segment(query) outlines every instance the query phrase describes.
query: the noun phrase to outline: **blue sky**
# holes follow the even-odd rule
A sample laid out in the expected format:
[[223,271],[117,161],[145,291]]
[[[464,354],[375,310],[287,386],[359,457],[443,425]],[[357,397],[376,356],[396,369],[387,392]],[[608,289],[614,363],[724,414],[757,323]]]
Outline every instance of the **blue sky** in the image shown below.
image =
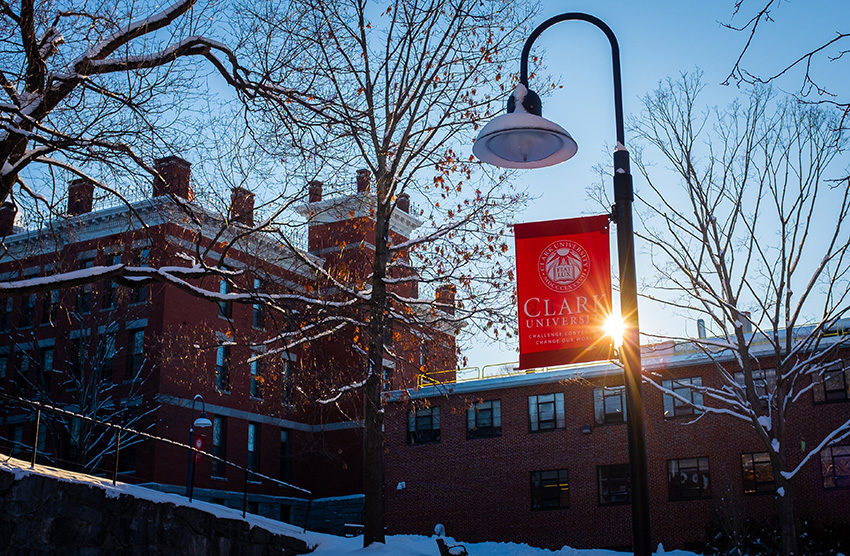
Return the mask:
[[[733,0],[693,1],[545,1],[538,22],[566,11],[582,11],[600,18],[612,28],[620,45],[626,119],[640,110],[640,97],[654,89],[660,80],[700,68],[706,87],[702,99],[707,106],[724,106],[742,92],[735,86],[722,86],[748,36],[722,27],[721,22],[743,24],[760,2],[743,3],[742,14],[732,20]],[[560,79],[563,88],[544,94],[542,115],[562,125],[576,140],[580,149],[573,159],[552,168],[519,172],[514,179],[537,196],[523,214],[522,221],[546,220],[599,213],[599,207],[585,195],[585,188],[598,179],[592,169],[595,164],[610,164],[614,138],[614,118],[610,48],[604,34],[589,23],[563,22],[542,33],[531,52],[542,56],[549,72]],[[802,53],[831,39],[850,18],[850,1],[780,1],[773,12],[775,21],[763,27],[744,61],[745,67],[763,74],[773,74]],[[695,332],[695,325],[642,302],[640,309],[642,330],[652,333],[678,335]],[[819,77],[845,100],[850,96],[850,76],[846,60],[814,66]],[[465,352],[473,366],[516,360],[515,346],[489,346]],[[792,73],[774,84],[779,90],[798,92],[801,73]],[[641,258],[641,244],[637,245],[638,281],[652,272]],[[635,189],[641,188],[641,177],[635,173]]]

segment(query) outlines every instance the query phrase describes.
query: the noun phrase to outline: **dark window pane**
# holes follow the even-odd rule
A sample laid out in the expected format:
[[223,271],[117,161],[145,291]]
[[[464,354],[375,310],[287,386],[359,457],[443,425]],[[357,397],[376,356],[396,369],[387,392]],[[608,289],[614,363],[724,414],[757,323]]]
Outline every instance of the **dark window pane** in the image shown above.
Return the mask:
[[567,469],[561,469],[559,470],[539,471],[531,472],[531,504],[532,510],[543,510],[550,509],[565,508],[569,506],[569,483]]
[[668,487],[671,500],[683,500],[710,497],[710,488],[708,462],[708,457],[668,460]]
[[603,465],[597,468],[598,472],[599,504],[604,505],[625,504],[630,503],[630,472],[628,464]]

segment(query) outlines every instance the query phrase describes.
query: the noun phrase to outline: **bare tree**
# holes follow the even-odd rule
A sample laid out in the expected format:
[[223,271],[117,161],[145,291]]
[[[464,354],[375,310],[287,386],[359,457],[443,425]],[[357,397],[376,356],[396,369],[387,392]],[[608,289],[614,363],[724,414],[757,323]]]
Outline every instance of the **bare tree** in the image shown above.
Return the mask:
[[[845,180],[831,182],[830,177],[846,170],[839,155],[842,144],[833,114],[821,108],[775,97],[762,87],[724,110],[701,110],[699,102],[700,76],[684,75],[681,80],[669,80],[643,99],[644,109],[633,128],[644,148],[636,162],[648,185],[639,194],[646,222],[639,235],[649,247],[657,279],[646,287],[645,296],[683,314],[704,318],[713,337],[674,338],[688,341],[712,360],[722,386],[705,387],[675,382],[664,384],[660,376],[648,377],[648,382],[681,403],[692,405],[705,414],[724,415],[750,425],[767,452],[776,482],[776,503],[781,525],[782,554],[797,554],[793,480],[827,446],[850,436],[850,419],[829,424],[833,428],[806,453],[797,452],[789,424],[801,410],[846,372],[837,357],[847,346],[846,335],[834,334],[848,312],[848,272],[850,268],[850,188]],[[666,173],[649,161],[659,157],[670,171]],[[689,396],[688,389],[702,396]]]
[[[304,258],[325,284],[320,295],[305,296],[302,302],[313,307],[310,331],[315,337],[354,329],[352,352],[365,358],[362,370],[347,381],[338,381],[326,402],[354,392],[365,397],[365,545],[384,540],[383,513],[382,361],[391,352],[393,329],[429,328],[442,323],[499,333],[510,329],[505,318],[511,307],[512,271],[498,264],[508,248],[503,224],[522,199],[505,188],[504,176],[482,176],[467,154],[475,127],[492,113],[494,94],[500,96],[512,83],[501,61],[517,47],[521,36],[514,32],[524,24],[533,9],[495,1],[446,0],[397,2],[379,6],[360,0],[245,3],[241,13],[251,15],[255,24],[245,26],[244,53],[270,81],[286,84],[298,83],[312,95],[324,99],[321,110],[303,110],[283,100],[264,110],[266,127],[252,126],[270,150],[292,158],[293,173],[318,176],[333,184],[356,168],[368,169],[371,189],[357,209],[365,214],[373,250],[358,271]],[[423,223],[418,235],[403,241],[393,233],[391,222],[406,212]],[[409,286],[417,284],[432,291],[442,285],[456,288],[455,303],[411,296]],[[309,130],[293,143],[291,134],[282,133],[281,109]],[[304,331],[291,331],[285,339],[304,342]],[[423,205],[405,207],[410,199]],[[341,204],[325,208],[338,211]]]
[[[145,398],[145,383],[155,364],[148,356],[157,340],[143,329],[127,331],[128,343],[124,348],[117,340],[120,322],[127,319],[132,310],[127,308],[127,301],[137,294],[136,290],[119,289],[108,281],[63,292],[38,315],[33,313],[34,295],[25,297],[16,322],[6,322],[12,343],[14,373],[8,388],[0,389],[11,395],[32,399],[94,419],[130,428],[145,426],[145,419],[157,409],[150,395]],[[114,450],[114,433],[107,428],[79,418],[60,413],[44,412],[40,429],[44,434],[44,445],[37,448],[48,458],[87,472],[99,471],[104,458]],[[49,342],[39,341],[37,327],[44,322],[56,327],[62,321],[72,329],[67,338],[50,338]],[[106,325],[97,314],[101,309],[121,306],[122,310],[111,313],[117,319]],[[140,441],[138,437],[126,434],[122,439],[122,447],[129,448]],[[117,361],[125,359],[125,371],[119,376],[116,371]],[[53,446],[47,446],[47,438],[53,439]]]
[[812,37],[811,46],[792,59],[780,61],[779,68],[753,68],[748,64],[747,53],[759,42],[759,35],[765,26],[773,24],[782,19],[781,4],[778,0],[759,0],[755,2],[736,0],[731,21],[723,25],[729,29],[745,34],[747,39],[723,84],[735,83],[764,84],[773,82],[785,77],[791,77],[799,80],[796,95],[802,101],[832,106],[840,115],[836,126],[845,131],[847,119],[850,114],[850,99],[841,97],[823,74],[814,69],[827,62],[838,67],[848,60],[850,37],[850,32],[842,31],[837,23],[835,30],[827,30],[820,36]]
[[[64,182],[69,175],[92,184],[100,196],[127,204],[131,214],[146,224],[134,207],[134,184],[148,186],[151,179],[163,179],[152,161],[167,154],[182,153],[209,140],[212,117],[205,112],[216,112],[224,89],[244,99],[271,94],[277,99],[286,99],[306,109],[310,103],[243,67],[223,41],[231,32],[215,16],[227,12],[228,6],[209,1],[181,0],[153,10],[149,3],[126,0],[61,0],[57,2],[23,0],[19,6],[0,0],[0,87],[5,98],[0,107],[0,220],[5,221],[3,235],[8,234],[10,220],[16,216],[30,228],[61,225],[65,217],[59,203],[64,197]],[[143,278],[175,284],[213,272],[204,257],[195,257],[199,264],[193,268],[158,269],[118,265],[53,276],[51,285],[39,280],[1,282],[0,295],[20,295],[104,279]],[[195,206],[173,195],[173,200],[193,223],[200,224]],[[202,88],[211,77],[225,86]],[[203,110],[203,100],[213,103],[208,111]],[[11,255],[0,244],[1,256]]]

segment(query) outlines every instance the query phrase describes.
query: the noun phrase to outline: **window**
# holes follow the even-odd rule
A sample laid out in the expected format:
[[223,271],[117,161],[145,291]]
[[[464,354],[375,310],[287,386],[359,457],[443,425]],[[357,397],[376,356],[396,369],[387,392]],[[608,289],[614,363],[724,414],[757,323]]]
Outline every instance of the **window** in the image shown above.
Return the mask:
[[558,469],[560,470],[537,471],[531,472],[531,510],[543,510],[563,508],[569,507],[569,488],[568,473],[566,469]]
[[70,369],[70,374],[71,379],[68,383],[69,387],[74,388],[82,382],[82,368],[85,355],[86,343],[79,337],[70,340],[68,347],[67,358]]
[[[254,303],[252,306],[252,327],[259,329],[264,329],[264,306],[260,303]],[[255,278],[253,282],[254,292],[259,293],[263,290],[263,285],[261,279]]]
[[128,358],[126,372],[126,379],[134,379],[138,377],[143,365],[145,359],[144,346],[144,328],[129,331],[128,348]]
[[408,443],[413,444],[434,443],[440,441],[440,407],[432,407],[408,412]]
[[[226,418],[221,416],[213,416],[212,444],[212,455],[222,459],[226,459]],[[211,475],[215,477],[225,477],[225,464],[221,461],[213,459]]]
[[105,334],[100,338],[98,345],[97,363],[99,371],[99,379],[105,379],[112,380],[113,364],[114,357],[116,353],[116,335],[113,331]]
[[280,445],[279,476],[280,480],[285,481],[289,479],[290,466],[289,459],[290,458],[289,451],[289,432],[285,429],[281,429],[280,434]]
[[821,451],[821,461],[823,481],[824,488],[850,488],[850,446],[846,445],[842,446],[828,446]]
[[495,400],[491,401],[483,401],[472,405],[467,411],[467,439],[495,437],[501,436],[501,421],[500,400]]
[[262,398],[262,390],[261,388],[263,380],[261,372],[261,365],[259,360],[255,360],[250,363],[251,380],[250,385],[250,396],[257,398]]
[[50,390],[53,367],[53,360],[54,352],[53,347],[46,347],[41,349],[40,354],[40,372],[39,379],[41,388],[46,392]]
[[292,403],[292,383],[293,379],[292,375],[293,371],[293,363],[289,358],[288,354],[284,353],[282,363],[283,367],[283,371],[281,379],[281,401],[282,405],[288,405]]
[[630,503],[630,470],[628,464],[617,464],[613,465],[603,465],[597,467],[599,502],[600,505],[609,505],[626,504]]
[[702,384],[701,377],[690,377],[662,381],[662,387],[673,392],[685,400],[685,401],[668,394],[663,394],[664,414],[664,418],[669,418],[693,415],[701,413],[694,408],[692,404],[699,405],[703,405],[703,394],[693,388],[701,388]]
[[48,324],[55,325],[59,303],[59,290],[52,290],[45,299],[42,308],[42,313],[41,324],[44,325]]
[[[140,285],[134,289],[130,301],[131,304],[140,304],[148,301],[149,289],[147,285]],[[137,257],[138,266],[142,267],[146,267],[150,265],[150,249],[146,248],[140,251]]]
[[528,397],[529,405],[530,431],[534,432],[559,428],[564,428],[565,424],[564,415],[564,397],[563,393],[548,394],[532,396]]
[[[91,313],[92,304],[92,284],[86,284],[78,287],[77,296],[76,311],[81,314]],[[93,267],[94,263],[93,259],[80,260],[79,267],[81,269],[87,269]]]
[[382,367],[382,389],[386,391],[392,390],[392,381],[394,370],[394,364],[390,365],[387,365],[385,360],[385,363]]
[[836,401],[850,400],[850,366],[845,368],[843,360],[840,360],[829,363],[821,373],[816,373],[813,377],[813,389],[814,401],[818,403]]
[[596,388],[593,390],[594,402],[594,412],[596,425],[620,424],[625,422],[626,411],[625,396],[625,390],[624,386]]
[[[103,304],[104,309],[110,309],[116,307],[117,297],[117,293],[118,285],[112,280],[108,280],[105,285]],[[116,265],[121,263],[121,254],[117,255],[113,255],[111,262],[112,265]]]
[[670,500],[685,500],[711,497],[709,477],[709,463],[707,457],[668,460],[668,484]]
[[[219,316],[229,319],[232,317],[232,302],[226,301],[219,301]],[[230,289],[230,286],[226,279],[222,278],[221,277],[219,287],[219,293],[223,295],[229,293]]]
[[13,298],[9,297],[4,300],[0,300],[0,316],[0,330],[8,330],[10,326],[10,316],[12,312],[13,308]]
[[230,388],[230,346],[219,346],[217,350],[216,361],[216,388],[223,392],[229,392]]
[[259,424],[248,422],[248,463],[247,468],[252,471],[258,471],[259,455]]
[[766,451],[759,453],[748,453],[742,454],[741,458],[743,482],[743,491],[745,494],[768,493],[773,492],[775,488],[773,470],[770,461],[769,455]]
[[24,328],[32,326],[35,309],[35,302],[36,298],[35,294],[31,294],[22,297],[21,302],[21,312],[19,320],[19,327]]
[[[775,369],[753,369],[751,374],[754,384],[756,394],[758,398],[764,398],[767,394],[775,392],[776,380],[776,373]],[[746,384],[743,372],[735,372],[733,380],[744,389]]]
[[15,356],[16,373],[19,379],[25,379],[29,378],[28,376],[30,368],[30,361],[31,357],[27,352],[23,351],[16,351]]

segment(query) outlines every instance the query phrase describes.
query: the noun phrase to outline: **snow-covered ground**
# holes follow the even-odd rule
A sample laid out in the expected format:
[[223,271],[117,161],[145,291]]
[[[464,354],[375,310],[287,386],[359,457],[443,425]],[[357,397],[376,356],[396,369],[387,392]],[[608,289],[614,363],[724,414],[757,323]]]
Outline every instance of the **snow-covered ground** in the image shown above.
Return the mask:
[[[373,556],[438,556],[439,552],[434,538],[414,535],[402,535],[388,536],[386,544],[374,544],[367,548],[362,548],[362,537],[345,538],[329,535],[308,532],[307,541],[309,545],[316,545],[316,550],[310,555],[323,556],[337,555],[346,556],[352,555]],[[466,543],[447,538],[447,545],[463,544],[468,552],[469,556],[624,556],[626,553],[599,549],[575,549],[567,547],[555,551],[531,547],[526,544],[489,542],[477,543]],[[655,556],[694,556],[694,553],[685,551],[665,551],[660,546]]]
[[[438,556],[438,549],[434,538],[414,535],[397,535],[387,537],[387,544],[374,544],[364,550],[361,537],[345,538],[321,533],[305,532],[299,527],[261,516],[246,514],[245,520],[253,527],[259,527],[268,531],[306,540],[308,546],[315,546],[314,556],[342,556],[351,555],[374,556]],[[211,503],[195,500],[190,503],[187,498],[174,494],[165,493],[139,486],[119,482],[115,485],[109,480],[37,464],[34,469],[30,469],[29,462],[12,458],[0,458],[0,469],[13,473],[18,480],[32,473],[60,480],[87,484],[93,488],[101,488],[109,498],[128,495],[151,501],[193,507],[224,518],[242,519],[241,511]],[[593,549],[574,549],[567,547],[554,551],[531,547],[525,544],[488,542],[478,543],[466,543],[448,538],[447,545],[463,544],[471,556],[623,556],[622,552]],[[660,546],[655,555],[682,556],[694,556],[692,552],[680,551],[665,552]]]

